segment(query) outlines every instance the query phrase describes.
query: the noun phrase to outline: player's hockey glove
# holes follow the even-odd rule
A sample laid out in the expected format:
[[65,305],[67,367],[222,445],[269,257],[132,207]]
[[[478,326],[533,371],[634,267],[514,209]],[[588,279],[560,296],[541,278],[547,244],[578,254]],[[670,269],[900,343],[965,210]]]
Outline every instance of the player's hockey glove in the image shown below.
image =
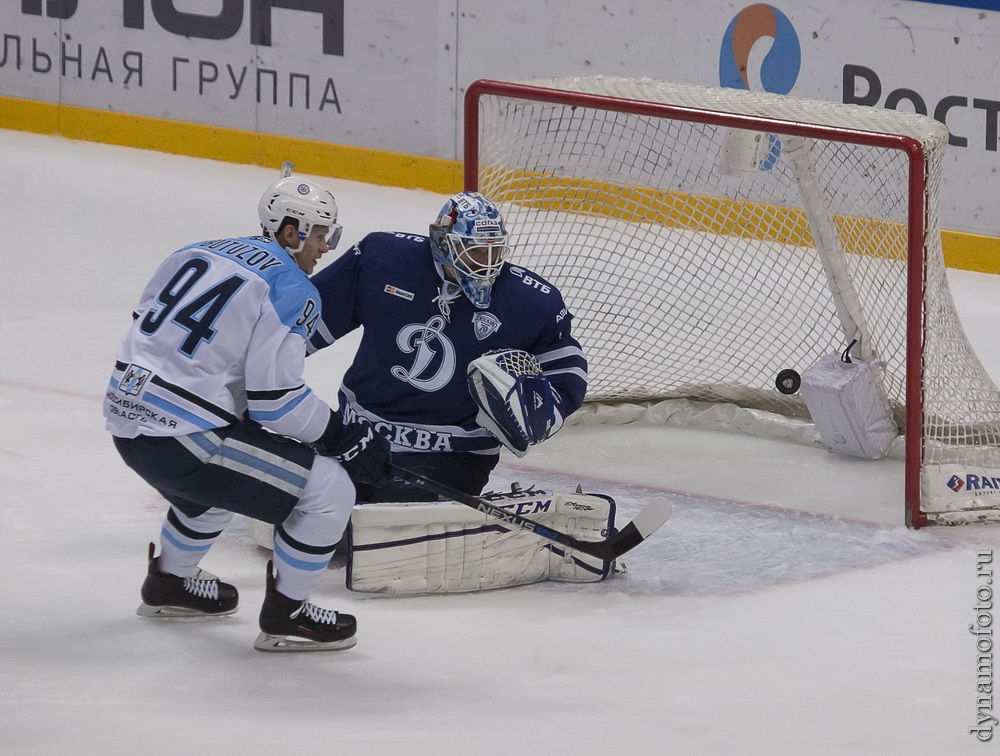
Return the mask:
[[329,423],[323,435],[312,444],[317,453],[324,456],[330,456],[338,460],[354,483],[375,486],[384,486],[392,481],[390,443],[373,429],[366,421],[344,425],[339,412],[332,411]]
[[524,456],[529,445],[545,440],[556,419],[556,409],[552,388],[544,376],[536,359],[532,354],[519,350],[499,350],[487,354],[470,362],[467,375],[470,392],[478,407],[477,422],[518,456]]

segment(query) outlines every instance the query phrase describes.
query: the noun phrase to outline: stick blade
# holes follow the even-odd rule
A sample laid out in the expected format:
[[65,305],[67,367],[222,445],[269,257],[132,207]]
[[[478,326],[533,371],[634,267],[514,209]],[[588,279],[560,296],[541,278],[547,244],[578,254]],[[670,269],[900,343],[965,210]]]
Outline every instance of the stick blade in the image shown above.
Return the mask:
[[671,500],[665,497],[655,497],[647,505],[636,517],[632,522],[644,539],[648,537],[662,526],[672,515],[673,507]]
[[617,535],[600,545],[605,559],[616,559],[637,546],[658,529],[669,519],[673,510],[672,502],[664,497],[656,497],[650,501],[636,517],[623,528]]

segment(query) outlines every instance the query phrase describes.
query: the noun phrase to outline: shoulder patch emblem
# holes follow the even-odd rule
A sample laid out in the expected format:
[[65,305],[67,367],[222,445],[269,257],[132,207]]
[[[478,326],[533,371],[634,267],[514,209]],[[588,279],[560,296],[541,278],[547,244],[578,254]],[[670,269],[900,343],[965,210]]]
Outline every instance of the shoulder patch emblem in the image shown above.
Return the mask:
[[391,285],[387,284],[384,289],[385,292],[405,299],[409,301],[413,301],[414,297],[413,293],[403,290]]
[[151,371],[133,363],[128,365],[124,371],[124,374],[118,385],[119,390],[126,394],[133,395],[139,395],[145,384],[152,374]]
[[476,312],[473,316],[472,321],[475,334],[478,340],[482,341],[497,331],[500,327],[501,323],[495,315],[489,312]]

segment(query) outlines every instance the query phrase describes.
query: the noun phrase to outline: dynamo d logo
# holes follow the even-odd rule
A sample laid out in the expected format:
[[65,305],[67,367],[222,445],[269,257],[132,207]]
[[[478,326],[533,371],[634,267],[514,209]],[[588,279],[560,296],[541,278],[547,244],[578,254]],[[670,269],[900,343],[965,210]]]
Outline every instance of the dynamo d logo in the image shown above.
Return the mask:
[[745,8],[733,18],[725,32],[721,46],[719,70],[721,86],[740,89],[752,89],[751,84],[750,60],[751,52],[760,40],[771,39],[770,48],[759,65],[759,79],[764,91],[785,95],[790,92],[798,77],[801,66],[801,50],[798,36],[789,19],[779,10],[772,5],[757,3]]
[[456,364],[456,353],[454,345],[443,332],[446,322],[442,316],[436,314],[425,323],[418,323],[405,326],[397,333],[396,346],[405,354],[415,354],[410,369],[398,365],[391,368],[390,372],[393,377],[408,383],[421,391],[436,392],[443,388],[454,376]]

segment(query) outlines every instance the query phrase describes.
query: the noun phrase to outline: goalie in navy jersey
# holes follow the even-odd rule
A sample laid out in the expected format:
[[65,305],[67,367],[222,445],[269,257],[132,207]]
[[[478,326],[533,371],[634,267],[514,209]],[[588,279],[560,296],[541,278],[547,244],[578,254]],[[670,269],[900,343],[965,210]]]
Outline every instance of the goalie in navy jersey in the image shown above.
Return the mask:
[[[364,331],[356,356],[343,381],[339,401],[346,420],[364,419],[392,444],[393,462],[465,493],[482,493],[504,445],[519,456],[560,430],[565,417],[580,407],[587,387],[587,364],[579,343],[571,336],[571,316],[557,288],[537,275],[508,262],[508,235],[497,205],[477,192],[461,192],[448,200],[425,236],[402,233],[371,233],[312,279],[322,298],[322,318],[310,340],[310,351],[324,348],[360,326]],[[434,496],[399,479],[387,487],[357,486],[360,502],[421,501]]]
[[235,587],[200,569],[201,561],[236,512],[275,525],[273,568],[269,563],[255,649],[266,651],[343,649],[355,645],[355,618],[315,606],[307,601],[347,524],[356,498],[354,484],[378,484],[390,480],[388,443],[368,425],[345,419],[311,391],[301,378],[307,340],[320,318],[319,296],[307,276],[340,236],[334,195],[309,180],[285,175],[264,193],[257,208],[264,235],[212,240],[193,244],[169,255],[149,281],[133,314],[133,324],[121,343],[103,407],[108,429],[123,460],[171,504],[160,532],[160,556],[151,542],[139,615],[147,617],[183,617],[233,614],[239,600]]

